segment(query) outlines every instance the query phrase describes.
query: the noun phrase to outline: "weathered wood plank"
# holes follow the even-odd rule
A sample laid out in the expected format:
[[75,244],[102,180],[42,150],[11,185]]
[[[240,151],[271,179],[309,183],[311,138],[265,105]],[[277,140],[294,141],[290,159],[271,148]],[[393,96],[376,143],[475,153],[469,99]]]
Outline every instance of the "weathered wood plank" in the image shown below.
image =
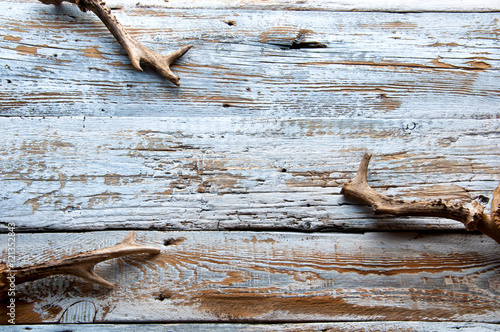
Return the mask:
[[[216,321],[288,322],[364,320],[401,321],[405,320],[498,322],[500,315],[500,260],[500,247],[491,239],[478,235],[436,235],[413,233],[319,234],[230,232],[148,232],[137,233],[138,242],[162,248],[162,253],[154,257],[129,257],[100,264],[95,268],[99,274],[117,285],[114,290],[106,290],[71,277],[60,276],[17,285],[16,320],[17,324],[43,322],[123,322],[146,321],[165,322]],[[17,264],[35,263],[63,255],[107,246],[121,240],[127,232],[118,232],[39,234],[17,234]],[[7,235],[0,235],[0,243],[5,243]],[[4,250],[1,259],[6,259]]]
[[[55,116],[76,115],[99,116],[276,116],[403,118],[411,112],[415,118],[497,118],[500,92],[498,87],[500,51],[498,41],[500,13],[427,13],[423,14],[359,13],[308,11],[190,9],[125,7],[115,12],[124,25],[147,46],[166,54],[182,45],[193,44],[194,48],[176,65],[175,72],[181,76],[181,89],[174,87],[153,72],[139,73],[131,67],[125,53],[96,17],[69,5],[57,8],[36,3],[0,2],[0,32],[1,116]],[[300,37],[307,43],[322,43],[326,48],[292,49],[292,44]]]
[[273,325],[255,324],[212,324],[208,323],[200,324],[142,324],[138,325],[128,324],[109,324],[87,325],[62,324],[52,325],[31,325],[3,326],[4,331],[23,332],[27,330],[35,332],[58,332],[66,330],[75,332],[82,331],[113,331],[134,332],[139,330],[145,332],[166,330],[170,332],[186,331],[195,332],[215,331],[220,332],[236,331],[253,332],[283,331],[286,332],[311,332],[315,331],[356,332],[368,331],[387,332],[426,332],[430,331],[451,332],[487,332],[500,331],[500,326],[494,324],[482,323],[472,323],[456,322],[452,323],[418,322],[348,322],[344,323],[302,323]]
[[[445,0],[437,2],[431,0],[415,1],[390,0],[381,2],[376,0],[346,0],[348,1],[328,0],[298,1],[294,0],[259,0],[255,1],[247,0],[241,0],[237,1],[225,0],[212,1],[204,0],[193,0],[169,1],[164,2],[152,0],[144,0],[140,2],[140,6],[146,7],[191,8],[214,8],[249,9],[298,10],[341,11],[367,11],[371,12],[375,11],[404,13],[413,12],[481,12],[500,11],[500,6],[496,1],[488,0],[481,0],[477,1],[469,0],[463,0],[458,3],[452,0]],[[116,6],[130,4],[131,1],[112,0]]]
[[[140,2],[128,0],[108,0],[105,2],[114,8],[120,8],[128,6],[134,6],[144,8],[164,8],[187,9],[254,9],[275,10],[288,11],[286,10],[329,11],[346,11],[350,12],[355,11],[408,13],[421,12],[495,12],[500,11],[500,5],[497,1],[491,0],[462,0],[459,2],[452,0],[444,0],[437,2],[433,0],[406,1],[398,0],[386,0],[382,2],[378,0],[310,0],[306,1],[286,0],[219,0],[215,1],[205,0],[178,0],[174,1],[152,0],[141,0]],[[1,0],[5,2],[34,2],[37,0]]]
[[370,183],[384,193],[418,198],[469,199],[479,196],[489,197],[500,181],[498,147],[500,143],[500,123],[496,120],[405,120],[343,119],[189,118],[0,118],[0,127],[5,138],[0,142],[0,219],[4,230],[8,222],[16,223],[19,231],[53,230],[133,229],[188,230],[246,229],[288,229],[312,231],[325,230],[464,229],[460,223],[440,219],[373,217],[370,209],[340,196],[340,187],[354,177],[362,155],[367,151],[375,154],[370,170]]

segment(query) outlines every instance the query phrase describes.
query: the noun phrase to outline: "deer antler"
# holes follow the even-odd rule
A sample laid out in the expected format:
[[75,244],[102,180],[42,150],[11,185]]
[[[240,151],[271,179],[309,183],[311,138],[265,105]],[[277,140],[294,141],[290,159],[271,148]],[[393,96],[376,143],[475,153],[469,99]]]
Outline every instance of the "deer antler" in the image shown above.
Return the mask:
[[341,191],[345,196],[354,198],[364,203],[371,205],[375,214],[387,214],[399,216],[424,216],[448,218],[462,222],[468,231],[477,230],[492,238],[500,244],[500,185],[495,189],[492,200],[491,217],[486,214],[482,205],[478,201],[466,202],[445,202],[441,200],[425,201],[407,201],[388,197],[377,192],[368,185],[367,180],[368,165],[372,154],[365,154],[361,162],[354,180],[344,185]]
[[112,288],[115,286],[95,273],[94,266],[98,263],[107,260],[133,254],[160,254],[160,249],[154,247],[139,245],[134,240],[134,232],[132,231],[119,243],[110,247],[65,257],[56,260],[34,265],[29,265],[16,268],[8,269],[5,263],[0,262],[0,289],[4,290],[10,286],[12,280],[15,280],[15,284],[18,284],[43,278],[54,275],[71,275],[79,277],[90,282],[95,283],[108,288]]
[[147,48],[142,45],[129,35],[122,25],[118,21],[104,1],[99,0],[39,0],[45,4],[59,5],[64,1],[75,3],[84,12],[90,10],[96,14],[127,52],[134,68],[142,72],[140,64],[141,61],[153,67],[163,76],[174,84],[180,86],[179,77],[173,74],[170,68],[170,65],[185,54],[193,45],[185,46],[170,55],[161,55]]

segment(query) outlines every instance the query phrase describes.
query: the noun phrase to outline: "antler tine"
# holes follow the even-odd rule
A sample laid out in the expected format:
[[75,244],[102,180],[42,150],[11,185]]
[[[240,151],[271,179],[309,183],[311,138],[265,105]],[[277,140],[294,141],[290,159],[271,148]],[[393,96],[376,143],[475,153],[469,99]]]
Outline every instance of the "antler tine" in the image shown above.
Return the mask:
[[193,45],[184,46],[177,51],[167,55],[161,55],[145,47],[128,34],[128,33],[112,13],[108,6],[102,0],[38,0],[45,4],[59,5],[64,1],[75,3],[84,12],[89,10],[95,13],[122,46],[127,52],[134,68],[142,72],[141,61],[156,69],[161,75],[174,84],[180,86],[179,77],[174,74],[170,69],[170,65],[185,54]]
[[343,186],[340,192],[347,196],[372,204],[377,201],[386,197],[378,193],[369,186],[367,182],[368,165],[372,156],[371,154],[365,154],[362,159],[355,177],[352,181]]
[[341,193],[348,197],[354,198],[366,204],[371,205],[375,214],[386,214],[400,216],[420,216],[439,217],[456,220],[465,224],[467,230],[478,230],[500,243],[500,186],[495,190],[492,202],[491,217],[486,214],[482,205],[478,201],[466,202],[443,202],[442,200],[424,201],[407,201],[393,198],[380,194],[370,187],[367,181],[367,174],[368,166],[371,156],[370,154],[365,154],[361,162],[357,173],[353,181],[345,184],[342,188]]
[[56,260],[34,265],[29,265],[7,270],[6,264],[0,264],[0,270],[1,274],[0,281],[0,285],[3,289],[8,283],[7,277],[11,275],[15,275],[15,282],[18,284],[43,278],[54,275],[72,275],[108,288],[112,288],[115,286],[95,273],[94,266],[100,262],[129,255],[138,254],[160,254],[160,249],[154,247],[139,245],[134,240],[134,233],[132,230],[123,241],[113,246],[88,252],[65,257]]

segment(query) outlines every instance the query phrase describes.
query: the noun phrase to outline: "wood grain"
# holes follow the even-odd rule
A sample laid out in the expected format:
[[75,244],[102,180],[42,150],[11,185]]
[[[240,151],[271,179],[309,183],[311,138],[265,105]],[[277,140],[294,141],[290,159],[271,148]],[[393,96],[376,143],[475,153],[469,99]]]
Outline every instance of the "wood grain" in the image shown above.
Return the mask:
[[[498,322],[499,313],[500,265],[500,248],[491,240],[481,235],[435,235],[419,233],[313,234],[251,232],[147,232],[137,233],[138,242],[163,249],[160,256],[124,258],[96,266],[96,273],[118,285],[114,290],[107,290],[70,277],[60,276],[18,285],[18,323],[55,322],[81,317],[87,319],[88,310],[81,310],[80,306],[95,307],[94,322],[139,321],[186,322],[193,321],[284,322],[366,320],[410,320]],[[70,253],[113,244],[124,236],[126,232],[100,232],[80,234],[17,234],[18,264],[33,263]]]
[[[370,209],[340,195],[340,186],[352,178],[365,151],[374,154],[369,176],[370,185],[385,194],[417,199],[425,197],[468,200],[479,197],[485,204],[500,180],[499,133],[500,4],[496,1],[339,1],[115,0],[107,1],[118,18],[136,39],[162,54],[188,44],[196,45],[173,69],[181,78],[181,88],[175,88],[151,70],[135,72],[126,54],[98,19],[73,5],[47,6],[32,0],[0,0],[0,198],[0,232],[5,232],[7,223],[16,223],[17,265],[33,263],[111,245],[122,239],[129,229],[142,229],[137,241],[163,249],[161,256],[126,258],[98,265],[98,274],[119,284],[111,292],[72,277],[60,276],[18,286],[16,323],[118,323],[114,325],[23,325],[1,329],[52,331],[64,329],[157,330],[162,322],[168,330],[319,331],[500,331],[500,249],[492,240],[477,234],[462,234],[462,224],[438,219],[373,217]],[[6,234],[0,234],[0,260],[5,260]],[[0,323],[5,323],[5,304],[0,305]]]
[[[430,331],[451,332],[490,332],[499,331],[500,327],[496,324],[459,322],[447,323],[423,322],[347,322],[345,323],[298,323],[282,324],[278,325],[274,324],[222,324],[210,323],[194,324],[93,324],[79,325],[76,330],[93,332],[105,330],[110,332],[119,331],[127,332],[141,330],[139,331],[152,332],[162,330],[167,330],[173,332],[183,331],[202,332],[212,331],[229,332],[235,331],[252,332],[274,332],[278,330],[286,332],[317,332],[321,331],[330,332],[363,332],[367,331],[388,332],[426,332]],[[21,332],[28,330],[36,332],[40,331],[47,332],[59,332],[64,329],[75,331],[75,324],[58,324],[56,325],[29,325],[7,326],[3,327],[6,331]]]
[[494,120],[472,120],[464,121],[345,119],[190,118],[77,118],[0,118],[0,126],[5,137],[0,143],[0,182],[3,189],[0,204],[0,218],[3,230],[10,221],[16,223],[18,231],[53,230],[136,229],[185,230],[246,229],[283,229],[303,231],[336,230],[441,229],[464,229],[460,223],[440,219],[373,217],[369,208],[340,196],[340,187],[354,176],[363,153],[370,152],[375,155],[370,171],[370,183],[383,193],[417,199],[425,197],[468,200],[483,195],[485,204],[500,180],[498,171],[499,122]]
[[[438,2],[431,0],[408,1],[394,0],[387,0],[382,2],[377,0],[310,0],[306,1],[286,0],[219,0],[215,1],[205,0],[181,0],[171,1],[149,0],[141,0],[140,2],[127,0],[108,0],[105,2],[115,9],[126,7],[157,8],[196,9],[237,9],[241,10],[256,9],[274,10],[287,11],[292,10],[325,11],[389,12],[402,13],[429,12],[496,12],[500,11],[500,6],[497,1],[487,0],[462,0],[459,2],[452,0],[443,0]],[[1,0],[4,2],[35,2],[35,0]]]
[[[162,116],[335,117],[404,118],[411,114],[415,118],[443,118],[450,119],[497,118],[500,49],[498,47],[499,13],[397,13],[259,10],[189,9],[125,7],[114,12],[133,36],[158,53],[169,53],[183,45],[193,44],[194,48],[174,66],[174,72],[181,77],[182,88],[175,88],[151,70],[141,73],[132,68],[125,52],[96,17],[79,11],[76,6],[65,5],[60,8],[36,3],[0,2],[0,49],[1,99],[0,116]],[[299,38],[304,43],[320,43],[327,48],[293,48]]]

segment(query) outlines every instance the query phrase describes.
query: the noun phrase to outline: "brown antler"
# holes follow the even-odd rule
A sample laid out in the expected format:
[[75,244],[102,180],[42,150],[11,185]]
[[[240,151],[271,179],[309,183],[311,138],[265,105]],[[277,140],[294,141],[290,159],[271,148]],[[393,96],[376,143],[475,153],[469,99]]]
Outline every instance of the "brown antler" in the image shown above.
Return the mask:
[[494,191],[492,203],[491,216],[486,214],[482,205],[478,201],[466,202],[445,202],[441,200],[425,201],[407,201],[391,198],[377,192],[368,185],[367,180],[368,165],[372,154],[365,154],[361,162],[357,173],[354,180],[344,185],[341,191],[344,195],[359,200],[364,203],[371,205],[375,214],[387,214],[399,216],[424,216],[448,218],[462,222],[468,231],[477,230],[499,242],[500,244],[500,184]]
[[45,4],[59,5],[64,1],[66,1],[77,4],[82,11],[90,10],[96,14],[127,52],[134,68],[142,72],[140,64],[141,61],[153,67],[163,76],[174,84],[180,86],[179,77],[173,74],[170,68],[170,65],[185,54],[193,45],[185,46],[170,55],[161,55],[145,47],[131,37],[108,8],[104,1],[98,0],[39,0]]
[[113,246],[106,248],[64,257],[56,260],[34,265],[29,265],[16,268],[8,269],[5,263],[0,262],[0,288],[4,294],[12,282],[18,284],[43,278],[54,275],[71,275],[79,277],[90,282],[98,284],[112,289],[115,286],[95,273],[94,266],[98,263],[107,260],[133,254],[160,254],[160,249],[154,247],[139,245],[134,240],[134,233],[132,230],[123,241]]

